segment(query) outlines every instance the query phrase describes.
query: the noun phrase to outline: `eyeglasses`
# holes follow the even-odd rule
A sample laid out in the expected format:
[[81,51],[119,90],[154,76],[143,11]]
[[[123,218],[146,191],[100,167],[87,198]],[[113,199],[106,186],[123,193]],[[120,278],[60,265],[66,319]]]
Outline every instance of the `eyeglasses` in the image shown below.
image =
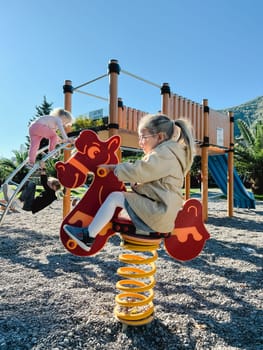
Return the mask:
[[152,134],[150,135],[139,135],[138,137],[140,142],[141,141],[143,140],[157,135],[158,134]]

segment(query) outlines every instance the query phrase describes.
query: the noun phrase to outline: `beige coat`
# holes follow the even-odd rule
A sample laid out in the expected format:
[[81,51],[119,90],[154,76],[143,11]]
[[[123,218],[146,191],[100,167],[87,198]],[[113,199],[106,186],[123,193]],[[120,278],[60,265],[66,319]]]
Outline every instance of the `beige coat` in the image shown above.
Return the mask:
[[121,163],[116,166],[115,173],[119,180],[132,183],[136,183],[133,188],[134,192],[125,192],[126,199],[133,210],[145,223],[155,231],[160,232],[170,232],[174,227],[174,222],[178,212],[183,203],[183,198],[181,192],[183,184],[186,165],[186,155],[185,146],[179,144],[173,140],[169,140],[163,142],[153,149],[151,153],[144,156],[142,160],[137,160],[134,164],[130,163]]

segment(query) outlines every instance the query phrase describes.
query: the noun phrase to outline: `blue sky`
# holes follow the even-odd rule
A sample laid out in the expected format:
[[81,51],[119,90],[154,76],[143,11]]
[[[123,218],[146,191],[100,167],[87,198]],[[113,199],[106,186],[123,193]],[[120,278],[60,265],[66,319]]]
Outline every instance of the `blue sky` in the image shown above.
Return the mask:
[[[0,16],[0,75],[1,79],[0,94],[0,115],[1,121],[0,156],[9,158],[13,155],[12,150],[19,150],[21,144],[25,144],[29,119],[35,115],[35,107],[42,104],[44,95],[54,107],[63,106],[64,100],[62,87],[66,79],[72,80],[74,87],[107,73],[108,62],[112,59],[117,59],[122,69],[159,85],[167,81],[173,92],[197,102],[202,103],[203,98],[207,98],[212,109],[229,108],[263,95],[263,71],[262,67],[263,47],[263,24],[262,20],[263,0],[92,0],[0,0],[1,7]],[[125,105],[153,113],[160,109],[161,101],[159,89],[127,76],[121,72],[119,79],[119,96],[122,97]],[[107,102],[80,94],[74,93],[72,110],[74,117],[102,107],[107,112]],[[108,77],[81,89],[107,99],[108,95]]]

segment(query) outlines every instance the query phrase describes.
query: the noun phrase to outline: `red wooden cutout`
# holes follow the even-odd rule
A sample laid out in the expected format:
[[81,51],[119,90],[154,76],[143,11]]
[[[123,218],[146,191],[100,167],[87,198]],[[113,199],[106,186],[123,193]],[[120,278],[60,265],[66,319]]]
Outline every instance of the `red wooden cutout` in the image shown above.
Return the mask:
[[[64,219],[61,225],[60,232],[60,237],[63,244],[70,253],[80,256],[90,256],[95,254],[103,248],[107,241],[115,232],[112,227],[112,224],[117,217],[119,210],[116,210],[111,222],[109,222],[97,236],[89,251],[85,251],[73,240],[66,233],[62,227],[66,224],[81,227],[89,225],[101,205],[110,193],[114,191],[125,191],[125,185],[117,179],[113,172],[107,172],[99,166],[102,164],[118,164],[117,152],[120,146],[120,137],[117,135],[111,137],[105,141],[101,140],[96,133],[90,130],[86,130],[81,132],[75,143],[76,151],[67,162],[56,162],[57,176],[62,185],[69,188],[76,188],[85,184],[89,171],[95,175],[89,188],[83,197],[72,210]],[[186,201],[181,211],[179,212],[175,221],[175,227],[170,238],[164,238],[165,248],[169,255],[176,259],[184,261],[192,259],[198,255],[202,250],[206,240],[209,238],[209,234],[206,230],[202,220],[202,210],[201,203],[195,199],[191,199]],[[136,228],[132,227],[131,232]]]

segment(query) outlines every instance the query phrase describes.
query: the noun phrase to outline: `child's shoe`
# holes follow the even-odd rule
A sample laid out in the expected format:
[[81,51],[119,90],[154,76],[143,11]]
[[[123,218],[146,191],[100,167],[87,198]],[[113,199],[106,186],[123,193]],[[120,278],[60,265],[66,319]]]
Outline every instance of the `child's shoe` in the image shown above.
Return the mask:
[[27,170],[31,170],[34,166],[34,164],[32,163],[27,163],[25,166],[25,167]]
[[4,198],[6,202],[9,202],[8,188],[8,184],[4,183],[6,184],[3,184],[3,192]]
[[[7,183],[3,184],[3,192],[4,198],[7,204],[9,201],[12,196],[14,192],[10,187]],[[19,213],[18,206],[18,200],[16,199],[14,200],[13,201],[11,207],[10,205],[10,210],[16,213]]]
[[75,207],[79,201],[79,198],[73,198],[72,201],[72,207]]
[[68,235],[79,244],[80,247],[87,251],[89,251],[88,247],[90,247],[93,243],[95,239],[95,238],[90,237],[89,234],[88,228],[78,227],[72,226],[67,224],[63,226],[63,228]]

